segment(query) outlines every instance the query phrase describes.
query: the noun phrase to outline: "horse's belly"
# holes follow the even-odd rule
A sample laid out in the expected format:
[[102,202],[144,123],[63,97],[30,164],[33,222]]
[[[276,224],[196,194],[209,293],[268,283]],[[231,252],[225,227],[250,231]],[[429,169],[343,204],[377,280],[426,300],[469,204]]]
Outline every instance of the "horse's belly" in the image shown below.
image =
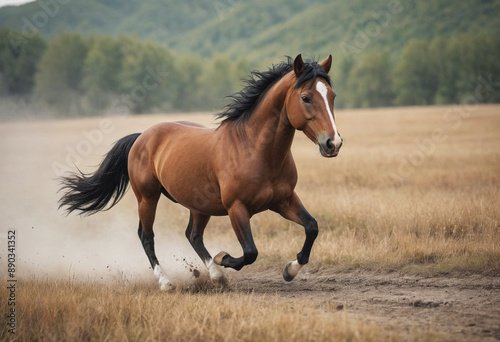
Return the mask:
[[173,124],[172,127],[167,127],[162,143],[163,147],[154,158],[157,176],[165,189],[175,200],[192,211],[210,215],[223,215],[228,214],[221,201],[220,188],[211,165],[213,154],[210,143],[212,130]]
[[178,202],[192,211],[208,215],[226,215],[227,212],[222,203],[219,186],[216,181],[207,178],[205,174],[194,172],[189,174],[185,173],[180,174],[175,171],[171,172],[166,172],[163,177],[162,184],[172,197]]

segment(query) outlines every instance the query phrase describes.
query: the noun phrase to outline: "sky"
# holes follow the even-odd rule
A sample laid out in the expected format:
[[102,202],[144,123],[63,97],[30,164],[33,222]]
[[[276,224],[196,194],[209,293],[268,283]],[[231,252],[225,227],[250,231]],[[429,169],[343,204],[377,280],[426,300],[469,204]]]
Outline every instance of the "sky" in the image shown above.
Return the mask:
[[28,2],[32,2],[34,0],[0,0],[0,7],[2,7],[8,5],[20,5]]

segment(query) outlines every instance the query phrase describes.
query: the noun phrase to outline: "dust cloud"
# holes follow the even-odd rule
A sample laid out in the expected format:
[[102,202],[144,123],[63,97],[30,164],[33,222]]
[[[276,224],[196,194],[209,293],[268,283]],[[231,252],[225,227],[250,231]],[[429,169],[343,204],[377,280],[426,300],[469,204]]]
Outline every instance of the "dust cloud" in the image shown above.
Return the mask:
[[[88,133],[102,126],[102,118],[44,122],[0,123],[0,154],[2,161],[0,165],[0,211],[1,215],[0,238],[0,277],[5,277],[7,268],[7,235],[9,230],[16,230],[16,277],[26,277],[68,279],[79,281],[116,282],[127,284],[139,281],[157,282],[137,235],[138,220],[136,200],[130,189],[121,202],[110,210],[86,217],[81,217],[73,213],[67,216],[63,210],[58,210],[59,186],[57,165],[89,172],[97,165],[114,141],[127,134],[142,131],[156,122],[165,121],[165,117],[149,117],[121,119],[107,119],[107,130],[98,143],[90,145],[90,153],[68,156],[87,140]],[[187,210],[162,198],[159,204],[155,230],[155,239],[157,256],[168,276],[175,284],[183,286],[208,280],[208,272],[182,233],[189,219]]]

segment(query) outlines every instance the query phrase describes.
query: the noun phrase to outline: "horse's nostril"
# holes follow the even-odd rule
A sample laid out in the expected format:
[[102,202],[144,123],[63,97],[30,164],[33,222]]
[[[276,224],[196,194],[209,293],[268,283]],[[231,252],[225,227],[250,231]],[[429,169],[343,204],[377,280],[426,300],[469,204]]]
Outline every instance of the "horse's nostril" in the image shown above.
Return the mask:
[[327,145],[328,149],[334,149],[335,146],[334,145],[331,139],[328,139],[326,142],[326,147]]
[[339,149],[342,147],[343,143],[343,139],[341,137],[341,143],[340,141]]

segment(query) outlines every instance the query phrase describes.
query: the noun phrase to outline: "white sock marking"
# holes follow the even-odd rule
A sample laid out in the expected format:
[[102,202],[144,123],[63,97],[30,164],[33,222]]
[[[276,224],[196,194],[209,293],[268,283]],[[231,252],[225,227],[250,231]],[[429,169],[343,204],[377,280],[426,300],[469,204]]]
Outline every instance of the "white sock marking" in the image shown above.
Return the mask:
[[166,276],[161,266],[157,264],[154,268],[154,273],[160,285],[160,289],[163,291],[171,291],[175,289],[173,285],[170,281]]
[[211,280],[213,280],[217,281],[225,277],[221,267],[213,262],[213,259],[209,259],[209,260],[205,262],[207,268],[208,268]]
[[298,273],[302,267],[304,265],[299,264],[297,260],[294,260],[290,265],[288,269],[288,273],[292,276],[295,277]]

